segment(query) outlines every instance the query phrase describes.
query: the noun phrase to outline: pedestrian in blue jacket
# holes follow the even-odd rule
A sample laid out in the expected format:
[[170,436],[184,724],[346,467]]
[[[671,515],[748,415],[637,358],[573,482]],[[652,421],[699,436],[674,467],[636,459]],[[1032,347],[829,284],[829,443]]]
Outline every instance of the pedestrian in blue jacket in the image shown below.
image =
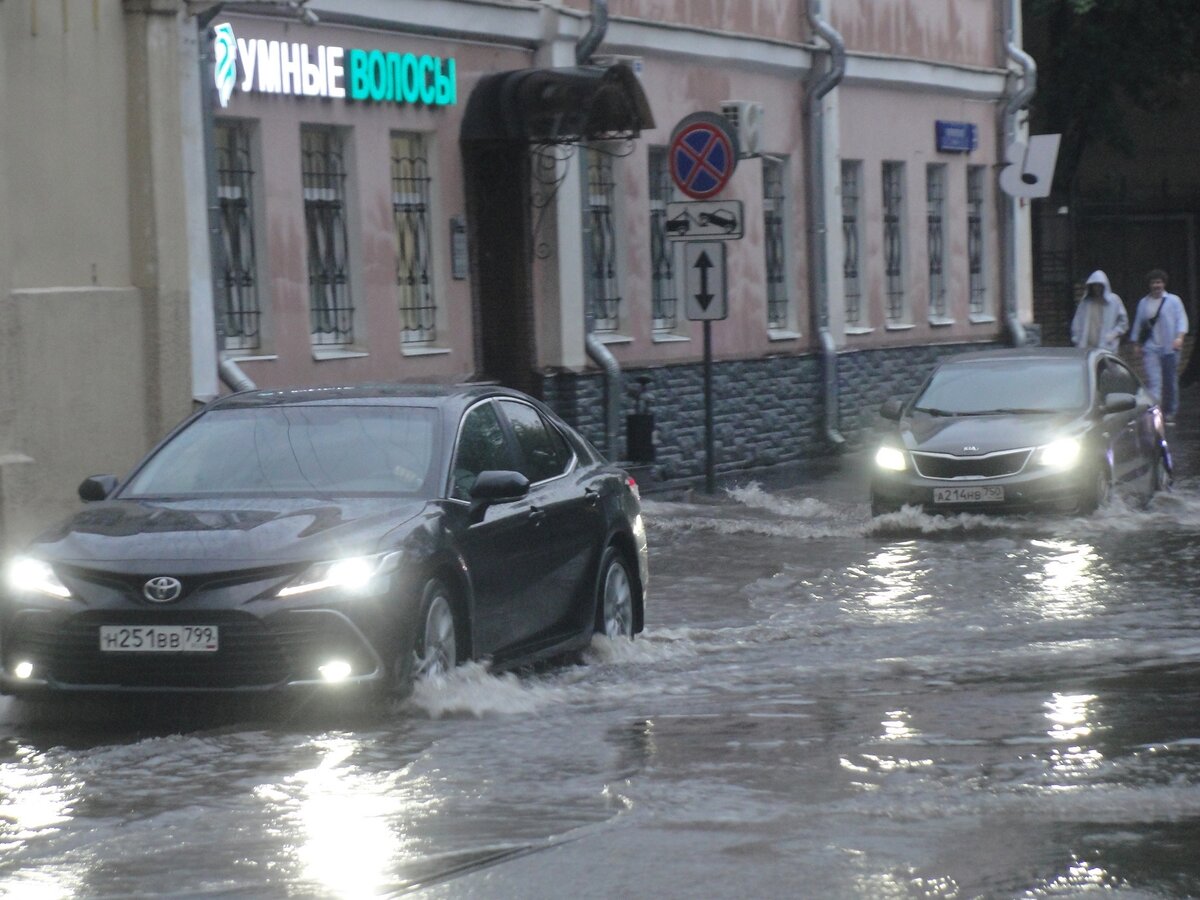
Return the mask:
[[1166,291],[1167,273],[1160,269],[1155,269],[1146,274],[1150,292],[1139,301],[1134,321],[1133,330],[1142,361],[1148,389],[1158,401],[1168,424],[1173,424],[1178,407],[1178,357],[1189,327],[1187,315],[1181,297]]
[[1087,280],[1084,294],[1077,306],[1071,327],[1071,339],[1074,346],[1086,348],[1099,347],[1115,352],[1118,348],[1120,338],[1128,329],[1128,318],[1123,302],[1119,296],[1112,292],[1108,278],[1102,270],[1096,270]]

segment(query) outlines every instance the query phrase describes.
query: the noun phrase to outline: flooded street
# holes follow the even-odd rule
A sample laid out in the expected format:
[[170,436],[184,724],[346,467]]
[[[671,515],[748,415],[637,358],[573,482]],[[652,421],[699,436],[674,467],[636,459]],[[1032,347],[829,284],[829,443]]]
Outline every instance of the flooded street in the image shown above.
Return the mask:
[[908,510],[872,521],[854,474],[800,485],[746,485],[718,496],[647,500],[654,578],[646,632],[631,644],[596,641],[584,665],[499,677],[473,664],[394,709],[356,711],[82,703],[40,708],[0,700],[0,893],[12,897],[223,896],[371,897],[413,892],[427,897],[1073,897],[1100,891],[1124,898],[1178,897],[1200,893],[1200,569],[1200,483],[1187,460],[1175,491],[1142,510],[1119,500],[1094,518],[1001,519],[923,516]]

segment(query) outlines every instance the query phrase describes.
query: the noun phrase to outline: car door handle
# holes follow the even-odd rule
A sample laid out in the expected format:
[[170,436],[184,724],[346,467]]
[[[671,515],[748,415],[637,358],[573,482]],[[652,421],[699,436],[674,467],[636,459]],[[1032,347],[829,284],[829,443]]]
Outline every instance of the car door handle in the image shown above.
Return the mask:
[[545,510],[537,507],[531,507],[529,514],[529,519],[536,525],[540,525],[546,518],[546,514]]
[[594,506],[598,505],[600,498],[600,492],[596,489],[588,487],[584,491],[584,495],[585,499],[589,505]]

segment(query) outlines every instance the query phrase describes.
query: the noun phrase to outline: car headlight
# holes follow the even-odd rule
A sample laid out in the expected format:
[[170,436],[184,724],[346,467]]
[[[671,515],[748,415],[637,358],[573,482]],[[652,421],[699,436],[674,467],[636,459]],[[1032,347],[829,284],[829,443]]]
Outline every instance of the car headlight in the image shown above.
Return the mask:
[[7,571],[7,583],[12,590],[24,593],[38,593],[61,598],[69,598],[72,594],[59,578],[49,564],[41,560],[29,557],[16,557],[9,565]]
[[372,593],[380,588],[380,577],[397,569],[402,554],[397,551],[375,555],[351,557],[314,564],[277,592],[277,597],[286,597],[326,589],[339,589],[350,593],[363,595]]
[[876,465],[883,469],[894,471],[902,471],[906,469],[907,465],[906,457],[903,451],[895,447],[884,445],[879,448],[875,456],[875,461]]
[[1050,443],[1041,448],[1038,453],[1038,460],[1041,465],[1057,469],[1067,469],[1073,467],[1077,462],[1081,453],[1081,446],[1078,440],[1071,438],[1061,438]]

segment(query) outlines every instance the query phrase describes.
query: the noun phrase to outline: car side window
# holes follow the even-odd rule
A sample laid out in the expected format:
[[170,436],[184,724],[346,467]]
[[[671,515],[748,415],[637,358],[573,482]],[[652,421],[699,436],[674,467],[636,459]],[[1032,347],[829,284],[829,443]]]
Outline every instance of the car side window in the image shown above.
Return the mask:
[[527,404],[509,400],[501,400],[500,403],[516,437],[522,458],[519,470],[533,483],[556,477],[566,471],[571,459],[571,452],[560,432],[546,422],[537,410]]
[[1131,371],[1123,365],[1111,360],[1105,360],[1101,365],[1098,380],[1098,392],[1102,399],[1110,394],[1117,393],[1127,393],[1137,395],[1139,383]]
[[480,472],[492,470],[511,470],[513,466],[504,432],[494,406],[491,402],[485,402],[469,410],[462,424],[452,472],[451,498],[469,501],[471,489]]

